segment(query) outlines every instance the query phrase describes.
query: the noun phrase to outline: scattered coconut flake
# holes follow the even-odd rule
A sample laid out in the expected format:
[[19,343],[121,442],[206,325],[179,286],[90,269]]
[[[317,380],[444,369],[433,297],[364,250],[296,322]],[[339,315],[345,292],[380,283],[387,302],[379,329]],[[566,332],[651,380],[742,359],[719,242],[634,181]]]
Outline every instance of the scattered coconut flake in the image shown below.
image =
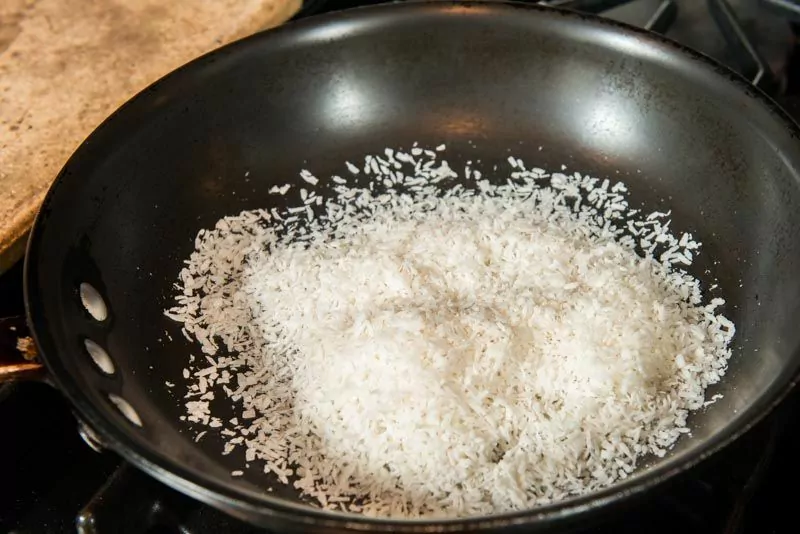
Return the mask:
[[282,186],[274,186],[269,189],[269,193],[283,195],[285,195],[291,187],[291,184],[286,184]]
[[300,173],[300,177],[306,182],[312,185],[317,185],[317,184],[319,180],[309,171],[304,169]]

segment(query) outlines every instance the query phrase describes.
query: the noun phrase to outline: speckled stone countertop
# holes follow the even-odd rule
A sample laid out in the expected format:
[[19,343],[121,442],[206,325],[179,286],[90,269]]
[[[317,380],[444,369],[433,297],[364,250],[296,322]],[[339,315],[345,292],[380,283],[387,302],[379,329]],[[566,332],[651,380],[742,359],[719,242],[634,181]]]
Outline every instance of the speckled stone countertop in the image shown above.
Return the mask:
[[286,21],[299,9],[302,0],[198,0],[190,2],[164,2],[160,0],[1,0],[0,5],[0,274],[23,255],[25,239],[44,194],[69,156],[92,130],[125,101],[152,82],[190,60],[225,43]]

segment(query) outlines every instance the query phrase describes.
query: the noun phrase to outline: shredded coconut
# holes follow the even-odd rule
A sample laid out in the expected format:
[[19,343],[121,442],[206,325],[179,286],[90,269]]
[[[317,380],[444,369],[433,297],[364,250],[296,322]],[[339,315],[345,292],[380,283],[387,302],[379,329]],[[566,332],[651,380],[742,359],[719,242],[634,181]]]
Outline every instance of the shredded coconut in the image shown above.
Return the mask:
[[[166,312],[199,345],[206,358],[186,363],[191,375],[186,396],[186,420],[203,430],[224,436],[223,455],[243,448],[243,459],[324,508],[391,517],[460,517],[523,509],[603,488],[629,475],[646,455],[663,456],[688,429],[687,414],[720,398],[705,399],[705,389],[724,375],[735,325],[717,312],[724,300],[702,301],[700,282],[686,272],[701,247],[690,234],[673,235],[668,212],[643,213],[628,206],[626,185],[575,173],[550,173],[509,155],[508,168],[482,174],[471,161],[461,174],[443,158],[444,144],[431,151],[415,145],[409,153],[394,148],[365,158],[362,167],[346,161],[344,173],[322,181],[303,169],[300,179],[317,189],[301,192],[303,203],[280,210],[254,210],[223,218],[213,229],[201,230],[177,284],[176,305]],[[234,401],[238,417],[227,421],[214,416],[215,408]]]

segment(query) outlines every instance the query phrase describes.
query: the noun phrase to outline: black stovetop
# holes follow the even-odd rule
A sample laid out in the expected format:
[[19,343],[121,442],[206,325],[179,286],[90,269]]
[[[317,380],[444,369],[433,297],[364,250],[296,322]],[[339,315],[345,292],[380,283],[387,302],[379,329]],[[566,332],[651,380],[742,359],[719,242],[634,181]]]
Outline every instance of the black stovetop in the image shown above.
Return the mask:
[[[50,386],[37,383],[22,383],[0,389],[0,531],[21,534],[73,532],[159,534],[248,533],[259,532],[162,485],[127,465],[112,452],[95,453],[79,437],[69,404]],[[800,531],[795,522],[794,484],[800,477],[800,390],[794,392],[775,412],[732,445],[666,485],[585,531],[593,534],[658,533],[770,534]],[[773,75],[772,90],[780,104],[800,122],[800,66],[797,62],[792,18],[774,9],[775,0],[729,0],[745,32]],[[741,58],[741,47],[726,40],[707,10],[706,0],[675,0],[676,16],[666,24],[666,35],[713,56],[749,76],[748,58]],[[22,314],[22,267],[20,263],[0,278],[0,318]],[[602,14],[643,27],[664,0],[635,0]],[[302,16],[375,2],[367,0],[313,0],[306,3]],[[800,0],[782,0],[787,4],[800,5]]]

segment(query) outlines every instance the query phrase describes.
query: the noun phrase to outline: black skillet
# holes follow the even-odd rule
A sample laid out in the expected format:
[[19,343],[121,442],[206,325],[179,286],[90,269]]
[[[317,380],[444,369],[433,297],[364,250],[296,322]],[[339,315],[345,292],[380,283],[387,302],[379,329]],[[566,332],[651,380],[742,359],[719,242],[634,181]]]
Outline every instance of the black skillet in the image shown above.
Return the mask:
[[[739,436],[775,406],[795,382],[800,368],[800,277],[800,141],[798,128],[775,104],[745,80],[699,54],[656,35],[594,17],[524,4],[497,2],[418,2],[379,6],[314,17],[248,38],[198,59],[143,91],[100,126],[69,160],[47,196],[32,231],[26,260],[25,285],[28,320],[50,379],[65,393],[96,439],[154,477],[202,501],[258,525],[295,524],[307,532],[346,529],[419,532],[518,527],[531,531],[582,523],[685,470]],[[240,459],[220,454],[221,443],[210,439],[196,443],[182,422],[181,372],[193,348],[163,314],[183,259],[191,252],[196,232],[228,214],[276,205],[269,187],[295,179],[302,167],[324,177],[340,170],[343,160],[416,142],[429,145],[447,144],[450,162],[479,158],[488,164],[505,159],[509,151],[546,167],[560,166],[626,181],[635,200],[649,209],[672,208],[676,230],[691,230],[705,245],[694,272],[708,282],[717,279],[738,329],[736,351],[725,381],[711,391],[726,397],[692,418],[693,432],[666,457],[604,491],[527,511],[453,521],[388,521],[320,511],[301,502],[292,490],[267,493],[260,489],[258,475],[230,478]],[[81,284],[93,286],[107,306],[108,316],[96,321],[80,303]],[[85,352],[86,338],[107,350],[114,372],[105,374]],[[120,398],[136,413],[121,413]]]

